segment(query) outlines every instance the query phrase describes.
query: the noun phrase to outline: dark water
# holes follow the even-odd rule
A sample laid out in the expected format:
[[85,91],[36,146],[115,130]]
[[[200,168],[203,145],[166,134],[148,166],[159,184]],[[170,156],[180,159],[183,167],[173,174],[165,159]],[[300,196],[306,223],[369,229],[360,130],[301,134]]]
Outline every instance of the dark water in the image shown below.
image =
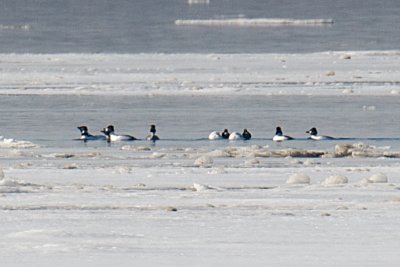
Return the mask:
[[[373,0],[300,0],[296,1],[286,0],[211,0],[209,5],[189,5],[186,0],[67,0],[0,0],[0,53],[54,53],[69,52],[92,53],[102,52],[131,53],[242,53],[277,52],[291,53],[336,50],[391,50],[400,48],[400,1],[396,0],[379,1]],[[239,16],[250,18],[328,19],[333,19],[335,23],[327,27],[214,27],[176,26],[173,22],[178,19],[201,19],[234,18]]]
[[[267,96],[217,97],[213,96],[181,97],[177,96],[165,97],[103,96],[4,96],[0,98],[1,125],[3,125],[0,135],[9,138],[13,138],[51,146],[80,146],[82,142],[72,141],[80,135],[76,127],[80,125],[87,125],[92,134],[100,134],[100,130],[109,124],[114,124],[117,133],[133,135],[138,138],[145,138],[148,133],[150,124],[157,124],[158,134],[162,139],[158,144],[178,147],[206,145],[217,146],[229,145],[228,142],[211,142],[207,140],[209,132],[226,128],[232,131],[241,131],[247,127],[253,134],[253,139],[248,142],[238,142],[234,145],[269,145],[273,147],[320,148],[333,147],[337,142],[352,143],[363,142],[380,146],[400,147],[398,127],[398,116],[400,109],[397,98],[389,97],[334,96],[324,97],[298,96]],[[321,142],[308,141],[305,131],[312,127],[317,127],[321,134],[347,139]],[[282,126],[284,133],[299,139],[277,145],[271,141],[277,125]],[[373,111],[363,110],[364,105],[376,107]],[[105,146],[106,142],[90,144],[90,145]]]

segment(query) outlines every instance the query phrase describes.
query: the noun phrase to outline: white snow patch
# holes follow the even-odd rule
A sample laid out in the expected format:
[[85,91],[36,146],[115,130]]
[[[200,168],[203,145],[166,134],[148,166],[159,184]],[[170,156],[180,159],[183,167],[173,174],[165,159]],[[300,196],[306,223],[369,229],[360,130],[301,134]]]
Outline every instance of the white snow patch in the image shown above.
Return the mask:
[[28,24],[20,24],[10,25],[0,24],[0,31],[28,31],[32,29],[32,26]]
[[13,187],[22,185],[21,183],[13,179],[5,178],[1,180],[0,181],[0,186],[2,186]]
[[354,90],[352,89],[345,89],[341,92],[344,94],[353,94],[354,92]]
[[38,145],[28,141],[18,141],[11,138],[5,138],[1,136],[0,137],[0,148],[36,148],[41,146],[39,145]]
[[208,173],[209,174],[215,175],[227,173],[224,167],[220,166],[216,168],[212,168]]
[[381,147],[377,148],[377,147],[362,143],[357,143],[353,144],[339,144],[335,145],[335,157],[349,157],[347,156],[356,157],[366,157],[364,158],[371,157],[377,158],[380,157],[393,157],[391,158],[399,157],[400,155],[398,152],[394,151],[384,151],[388,148],[386,147]]
[[364,111],[375,111],[376,110],[376,106],[372,105],[364,105],[363,108]]
[[216,149],[218,150],[214,150],[208,153],[207,152],[207,156],[212,157],[225,157],[229,154],[221,150]]
[[385,174],[381,173],[378,173],[374,174],[367,179],[368,182],[373,183],[386,183],[388,182],[388,178]]
[[345,54],[344,54],[340,56],[340,59],[346,60],[350,60],[352,58],[351,55]]
[[207,156],[202,156],[198,158],[194,161],[194,165],[200,167],[211,167],[211,166],[213,163],[213,159],[211,157]]
[[246,160],[244,163],[245,166],[248,167],[252,167],[257,165],[261,163],[260,162],[257,158],[253,158]]
[[337,185],[344,184],[348,183],[348,178],[344,176],[340,175],[332,175],[325,179],[322,183],[322,185],[326,186]]
[[202,184],[194,183],[193,186],[194,190],[197,191],[204,191],[214,189],[210,186]]
[[42,186],[34,184],[23,182],[25,181],[20,181],[10,178],[4,178],[0,180],[0,193],[14,193],[27,192],[36,191],[37,189],[42,187]]
[[115,169],[114,173],[119,174],[127,174],[131,173],[131,168],[128,166],[119,166]]
[[297,173],[290,175],[287,181],[285,182],[288,184],[310,184],[311,179],[310,178],[307,174],[301,173]]
[[146,146],[139,146],[129,145],[125,145],[121,147],[121,150],[138,151],[151,151],[151,148]]
[[165,153],[155,152],[153,152],[150,156],[149,158],[154,159],[160,159],[165,157],[166,155]]
[[210,4],[210,0],[188,0],[188,4],[190,5],[199,4],[203,4],[207,5]]

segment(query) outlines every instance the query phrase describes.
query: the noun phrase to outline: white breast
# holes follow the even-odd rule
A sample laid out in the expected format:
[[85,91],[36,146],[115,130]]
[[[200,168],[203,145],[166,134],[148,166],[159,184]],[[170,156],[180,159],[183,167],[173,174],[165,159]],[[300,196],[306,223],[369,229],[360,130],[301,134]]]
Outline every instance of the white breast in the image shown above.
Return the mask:
[[217,140],[222,139],[222,137],[220,133],[216,131],[214,131],[210,133],[208,139],[211,140]]
[[90,135],[91,136],[81,136],[81,138],[79,139],[87,141],[98,140],[106,140],[106,137],[104,136],[98,135],[94,136]]
[[310,138],[313,140],[318,140],[316,141],[320,140],[324,140],[329,139],[328,137],[324,136],[311,135]]
[[229,136],[229,140],[238,140],[243,139],[242,135],[240,133],[236,132],[232,132]]
[[310,139],[315,140],[321,140],[321,137],[320,136],[312,135],[311,134]]
[[110,134],[110,141],[115,142],[120,141],[124,141],[133,140],[131,136],[121,135]]
[[276,142],[280,142],[286,140],[287,140],[289,139],[285,136],[281,135],[275,135],[272,140]]

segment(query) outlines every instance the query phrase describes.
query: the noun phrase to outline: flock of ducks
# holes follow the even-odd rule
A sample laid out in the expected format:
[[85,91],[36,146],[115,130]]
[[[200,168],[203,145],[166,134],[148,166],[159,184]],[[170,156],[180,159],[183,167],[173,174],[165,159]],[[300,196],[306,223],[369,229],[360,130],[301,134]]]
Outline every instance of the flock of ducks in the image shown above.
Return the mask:
[[[129,141],[140,140],[134,137],[135,136],[123,134],[124,135],[116,134],[113,125],[109,125],[101,131],[104,135],[93,135],[89,133],[87,126],[82,126],[76,127],[81,131],[81,136],[79,139],[84,141],[99,140],[105,140],[108,142]],[[220,140],[224,139],[229,140],[249,140],[252,138],[252,134],[245,128],[242,133],[236,132],[229,133],[228,129],[223,129],[225,130],[221,132],[215,131],[211,132],[208,137],[209,140]],[[314,127],[309,130],[305,132],[309,134],[309,139],[318,141],[319,140],[325,140],[334,139],[333,137],[322,135],[318,135],[318,130]],[[280,142],[288,140],[293,140],[294,138],[288,135],[284,135],[282,129],[278,126],[272,140],[276,142]],[[150,133],[145,139],[154,142],[160,139],[156,134],[156,126],[151,124],[150,129]]]
[[[318,135],[318,132],[316,128],[314,127],[309,130],[305,132],[309,134],[309,135],[308,139],[315,140],[315,141],[322,140],[330,140],[335,139],[335,138],[328,136],[322,135]],[[295,138],[283,134],[281,127],[277,127],[276,130],[275,136],[273,137],[273,141],[279,142],[287,140],[291,140]]]
[[[107,140],[107,142],[129,141],[139,140],[132,135],[128,135],[124,134],[123,135],[115,133],[114,126],[110,125],[106,127],[101,131],[104,135],[93,135],[89,133],[88,128],[87,126],[81,126],[77,127],[81,133],[80,141],[81,140],[85,141],[100,140]],[[156,134],[156,129],[155,125],[151,125],[150,128],[150,133],[146,138],[146,140],[152,141],[154,142],[158,140],[159,140],[159,138]]]
[[208,139],[211,140],[218,140],[222,139],[235,140],[250,140],[252,136],[250,132],[246,129],[244,129],[242,134],[238,133],[240,132],[235,132],[229,133],[227,129],[226,129],[221,133],[217,131],[214,131],[210,133]]
[[[226,128],[223,132],[219,132],[215,131],[210,133],[209,138],[209,140],[217,140],[221,139],[236,140],[247,140],[251,139],[252,136],[250,132],[246,129],[244,129],[242,134],[241,134],[237,132],[229,133],[227,129]],[[272,140],[276,142],[280,142],[288,140],[292,140],[296,138],[286,135],[284,135],[282,129],[278,126],[276,129],[275,135],[273,136]],[[318,130],[314,127],[309,130],[305,132],[309,134],[310,134],[309,139],[316,140],[316,141],[321,140],[327,140],[334,139],[333,137],[322,135],[318,135]]]

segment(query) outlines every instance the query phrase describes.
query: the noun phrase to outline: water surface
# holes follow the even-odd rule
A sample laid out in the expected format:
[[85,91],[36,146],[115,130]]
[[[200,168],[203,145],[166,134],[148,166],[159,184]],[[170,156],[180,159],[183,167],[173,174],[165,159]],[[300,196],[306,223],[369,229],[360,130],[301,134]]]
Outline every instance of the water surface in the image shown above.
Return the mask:
[[[376,0],[337,1],[325,0],[278,1],[272,0],[259,1],[255,0],[211,0],[209,5],[189,5],[187,0],[141,0],[135,1],[117,0],[113,1],[101,0],[34,0],[24,1],[2,0],[0,4],[0,53],[96,53],[100,52],[111,53],[273,53],[296,53],[338,50],[388,50],[399,49],[400,37],[400,2],[395,0],[376,1]],[[173,22],[180,19],[220,19],[237,17],[254,18],[316,19],[334,19],[334,25],[327,27],[215,27],[177,26]]]
[[[232,145],[269,145],[273,147],[320,148],[332,147],[339,142],[355,143],[362,142],[383,146],[400,147],[398,128],[396,122],[400,107],[396,98],[387,96],[378,97],[370,96],[242,96],[157,96],[151,97],[117,96],[40,96],[18,95],[20,96],[2,96],[0,103],[2,116],[0,122],[3,126],[1,135],[8,137],[56,147],[81,146],[83,143],[72,140],[79,137],[79,131],[75,128],[80,125],[87,125],[92,134],[100,134],[100,130],[110,124],[114,125],[117,133],[131,134],[138,138],[146,138],[150,124],[156,124],[161,141],[155,145],[162,146],[211,146],[220,147]],[[225,129],[241,132],[245,128],[252,132],[253,140],[246,142],[207,141],[208,134],[212,131]],[[313,142],[307,139],[305,131],[312,127],[317,127],[322,134],[345,139],[338,141]],[[277,144],[271,141],[276,126],[281,126],[286,134],[299,140]],[[106,146],[105,142],[95,142],[88,145]],[[134,144],[141,144],[146,141],[139,141]],[[368,110],[365,106],[372,107]]]

